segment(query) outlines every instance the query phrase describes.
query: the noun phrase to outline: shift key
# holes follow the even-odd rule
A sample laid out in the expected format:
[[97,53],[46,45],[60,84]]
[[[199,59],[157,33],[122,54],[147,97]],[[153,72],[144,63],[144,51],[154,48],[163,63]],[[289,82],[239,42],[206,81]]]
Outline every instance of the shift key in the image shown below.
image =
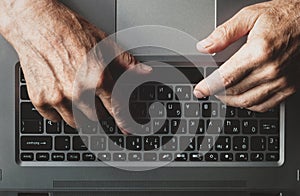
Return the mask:
[[52,137],[48,136],[25,136],[21,137],[21,149],[24,150],[33,150],[37,151],[48,150],[52,150]]

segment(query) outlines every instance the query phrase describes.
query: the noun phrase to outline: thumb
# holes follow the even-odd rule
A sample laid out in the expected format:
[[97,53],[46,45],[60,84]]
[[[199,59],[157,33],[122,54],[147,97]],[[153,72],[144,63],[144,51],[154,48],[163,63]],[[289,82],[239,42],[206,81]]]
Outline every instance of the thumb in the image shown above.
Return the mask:
[[209,54],[215,53],[221,51],[227,47],[232,43],[236,41],[245,35],[248,34],[253,27],[258,17],[258,14],[253,13],[252,9],[249,9],[252,7],[246,7],[239,12],[225,23],[219,26],[205,39],[197,43],[197,48],[200,52],[205,53],[211,53]]

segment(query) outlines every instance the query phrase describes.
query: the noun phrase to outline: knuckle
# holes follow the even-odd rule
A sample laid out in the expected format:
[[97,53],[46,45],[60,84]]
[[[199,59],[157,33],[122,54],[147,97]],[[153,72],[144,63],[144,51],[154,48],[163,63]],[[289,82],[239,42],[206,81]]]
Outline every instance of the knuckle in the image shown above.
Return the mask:
[[229,75],[227,76],[223,76],[224,87],[225,86],[226,87],[230,86],[234,83],[235,79],[233,75]]
[[253,107],[252,111],[262,113],[267,112],[269,109],[266,107],[260,106],[258,106],[254,108]]
[[229,27],[227,25],[223,24],[223,25],[218,26],[215,30],[213,35],[212,36],[213,39],[218,39],[222,38],[221,40],[217,40],[219,41],[224,40],[222,41],[227,40],[229,32],[229,28],[228,30]]
[[239,106],[243,108],[247,108],[252,106],[252,105],[251,102],[252,104],[251,100],[250,100],[246,98],[241,97],[239,100]]
[[50,97],[48,97],[47,101],[49,105],[54,106],[58,106],[64,103],[66,99],[66,95],[65,97],[62,93],[58,92],[54,92],[56,93],[52,93]]
[[274,64],[270,66],[266,69],[266,78],[268,79],[272,79],[276,78],[280,75],[280,71],[279,66],[278,66],[275,64]]

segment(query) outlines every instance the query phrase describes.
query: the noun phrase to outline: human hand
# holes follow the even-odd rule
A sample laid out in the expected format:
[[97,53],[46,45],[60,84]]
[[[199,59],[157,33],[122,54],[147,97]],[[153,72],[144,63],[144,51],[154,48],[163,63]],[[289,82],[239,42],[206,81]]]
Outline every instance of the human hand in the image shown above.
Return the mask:
[[[113,40],[106,40],[106,49],[109,51],[100,51],[95,58],[86,59],[91,49],[100,41],[106,37],[105,33],[89,23],[75,13],[56,1],[52,0],[26,1],[26,3],[22,0],[16,0],[18,7],[22,6],[21,13],[14,13],[10,9],[10,13],[18,18],[7,23],[5,28],[0,29],[2,33],[6,38],[14,47],[19,55],[21,64],[25,77],[29,95],[32,102],[41,115],[50,120],[56,122],[62,119],[74,128],[76,125],[71,104],[75,102],[76,109],[86,116],[90,120],[97,121],[99,116],[94,114],[100,114],[100,116],[105,113],[103,105],[110,114],[114,117],[114,107],[111,103],[111,95],[113,86],[117,77],[123,72],[130,69],[138,74],[145,74],[151,71],[150,67],[140,64],[128,53],[124,52],[117,46]],[[87,90],[93,90],[80,88],[74,90],[74,83],[78,70],[82,71],[81,75],[84,77],[79,85],[83,87],[93,87],[87,82],[96,81],[97,85],[95,95],[96,104],[88,103],[82,99]],[[112,68],[104,70],[105,56],[103,52],[113,54],[121,54],[111,64]],[[116,119],[116,123],[122,128],[121,122]],[[6,19],[9,20],[9,13]],[[88,61],[87,65],[83,61]]]
[[[295,0],[273,0],[244,8],[232,18],[220,26],[207,38],[197,44],[198,50],[203,53],[216,53],[224,49],[243,36],[248,35],[247,41],[229,60],[219,67],[219,69],[206,79],[202,80],[195,88],[194,93],[199,98],[217,94],[225,86],[226,90],[225,95],[216,95],[221,101],[231,106],[245,108],[259,112],[264,112],[274,107],[296,92],[299,87],[299,79],[297,82],[300,72],[299,66],[300,54],[300,2]],[[221,85],[216,83],[211,85],[207,82],[219,74],[223,80]]]

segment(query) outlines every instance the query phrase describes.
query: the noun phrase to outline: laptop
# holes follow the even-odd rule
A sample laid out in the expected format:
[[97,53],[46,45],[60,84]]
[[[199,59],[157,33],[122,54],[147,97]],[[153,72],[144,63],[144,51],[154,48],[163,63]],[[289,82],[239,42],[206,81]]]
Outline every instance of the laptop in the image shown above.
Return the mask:
[[[149,80],[133,88],[128,106],[132,117],[141,124],[142,133],[127,135],[122,134],[116,125],[113,118],[102,119],[96,125],[90,124],[74,130],[64,122],[55,123],[41,117],[32,105],[27,93],[26,82],[19,64],[17,55],[4,39],[0,40],[0,60],[1,66],[0,89],[4,89],[0,101],[2,109],[0,113],[1,140],[0,157],[0,189],[3,195],[65,195],[134,194],[156,194],[227,195],[298,195],[300,177],[297,135],[297,117],[299,113],[297,109],[297,95],[279,106],[265,113],[256,113],[245,109],[226,106],[213,97],[197,99],[192,94],[192,89],[195,84],[215,70],[233,54],[240,47],[244,40],[235,43],[225,51],[212,56],[199,55],[195,49],[196,40],[204,38],[217,26],[235,14],[240,8],[262,1],[252,0],[247,1],[189,0],[185,1],[175,0],[129,0],[125,1],[97,0],[71,0],[62,2],[82,15],[97,26],[113,36],[116,41],[140,60],[153,66],[154,75],[166,76],[164,82]],[[178,39],[178,35],[190,44],[178,46],[170,44],[171,48],[165,48],[163,42],[167,45]],[[134,44],[126,39],[131,32],[139,32]],[[185,80],[169,79],[172,72],[181,74]]]

